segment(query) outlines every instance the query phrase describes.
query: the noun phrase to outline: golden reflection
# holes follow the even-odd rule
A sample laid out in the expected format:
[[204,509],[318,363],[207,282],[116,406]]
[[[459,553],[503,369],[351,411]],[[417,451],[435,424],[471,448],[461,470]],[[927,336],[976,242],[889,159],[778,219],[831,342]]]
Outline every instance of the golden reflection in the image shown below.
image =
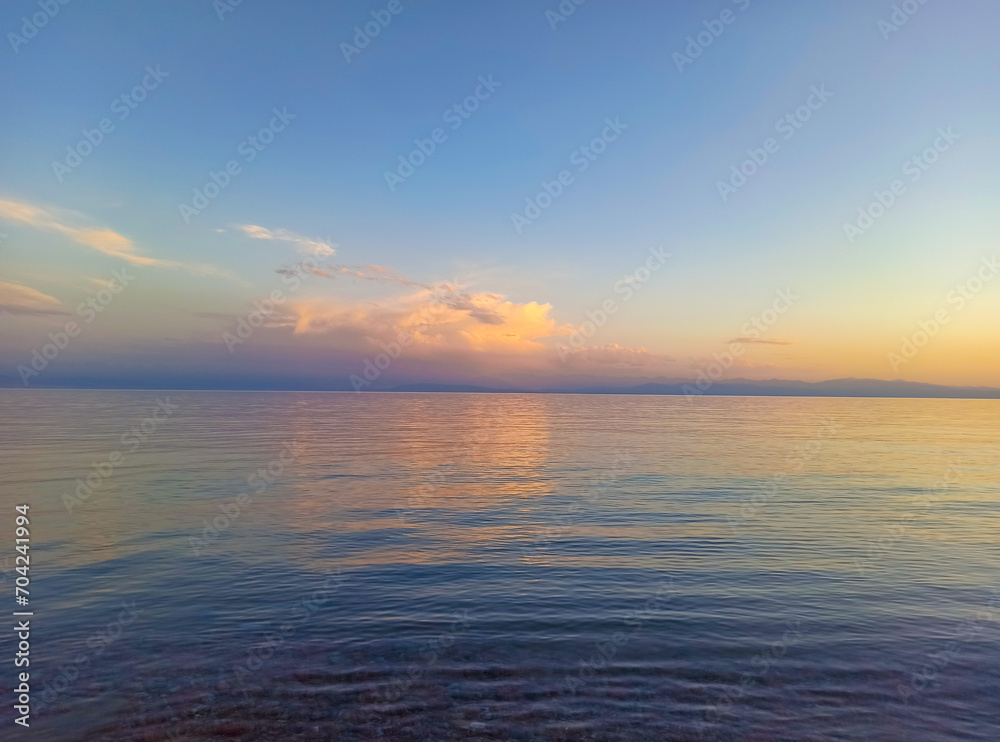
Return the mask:
[[[995,441],[1000,430],[1000,405],[993,401],[778,398],[704,398],[429,394],[425,395],[335,395],[299,408],[285,426],[295,431],[298,461],[266,510],[273,527],[284,531],[323,534],[325,547],[344,545],[344,564],[430,563],[479,560],[580,566],[595,563],[662,566],[660,553],[681,543],[722,545],[739,541],[803,546],[786,552],[781,569],[848,569],[854,552],[862,555],[914,507],[915,497],[933,493],[935,507],[915,514],[893,546],[910,548],[925,539],[952,540],[940,528],[941,513],[953,508],[948,530],[966,532],[966,545],[994,537],[999,517],[967,508],[997,501]],[[723,550],[701,552],[705,568],[724,568]],[[564,547],[568,540],[587,543],[594,554]],[[314,544],[292,546],[307,559]],[[962,467],[952,467],[956,451],[965,458]],[[614,551],[625,545],[633,552],[626,557]]]
[[[515,528],[468,521],[462,513],[475,514],[507,507],[517,509],[524,501],[552,494],[554,485],[545,470],[549,457],[549,404],[541,396],[410,394],[374,395],[337,395],[317,395],[307,407],[290,407],[286,427],[294,431],[296,461],[288,470],[287,479],[274,485],[284,494],[268,511],[274,527],[289,532],[328,533],[331,542],[369,540],[372,547],[363,558],[372,563],[436,561],[467,558],[480,542],[516,537]],[[419,545],[425,541],[435,542],[435,552],[425,554]],[[466,527],[453,526],[460,519]]]
[[[1000,401],[599,396],[380,394],[180,395],[180,409],[86,502],[68,512],[60,497],[119,446],[120,435],[152,407],[151,397],[105,395],[89,411],[86,430],[79,430],[80,411],[49,404],[46,423],[53,439],[24,442],[1,473],[8,498],[30,480],[39,536],[72,568],[134,555],[151,546],[133,536],[144,528],[186,540],[201,537],[206,523],[225,524],[205,554],[229,554],[251,561],[273,557],[259,552],[263,543],[280,543],[285,558],[307,565],[326,560],[344,565],[476,561],[546,565],[619,564],[662,567],[664,556],[687,544],[703,569],[725,569],[734,544],[782,554],[775,569],[846,570],[858,559],[886,569],[898,555],[926,548],[982,549],[999,530]],[[295,458],[268,475],[286,445]],[[220,518],[242,494],[248,497],[234,517]],[[54,445],[72,452],[55,461],[50,453]]]

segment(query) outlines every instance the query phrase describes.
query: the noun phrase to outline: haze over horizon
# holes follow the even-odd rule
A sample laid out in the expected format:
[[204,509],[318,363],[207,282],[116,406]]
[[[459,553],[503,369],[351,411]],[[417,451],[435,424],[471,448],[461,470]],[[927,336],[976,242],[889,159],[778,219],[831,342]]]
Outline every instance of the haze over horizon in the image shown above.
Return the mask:
[[410,2],[350,2],[282,15],[270,8],[192,0],[137,5],[115,0],[99,8],[70,2],[35,29],[36,3],[10,3],[0,13],[5,63],[18,73],[0,80],[7,113],[0,134],[0,385],[32,388],[73,386],[382,389],[417,383],[560,387],[591,382],[626,387],[658,379],[828,380],[852,378],[1000,389],[1000,238],[995,42],[1000,7],[985,0],[922,4],[900,24],[892,2],[766,3],[744,0],[641,7],[584,3],[562,16],[557,2],[426,8]]

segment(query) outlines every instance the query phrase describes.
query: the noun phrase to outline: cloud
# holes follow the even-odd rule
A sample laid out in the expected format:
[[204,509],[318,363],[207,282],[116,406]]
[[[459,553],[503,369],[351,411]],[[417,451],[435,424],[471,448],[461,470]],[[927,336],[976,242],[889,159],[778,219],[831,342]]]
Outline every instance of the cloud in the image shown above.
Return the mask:
[[552,306],[533,302],[518,304],[496,294],[441,296],[432,291],[423,290],[382,305],[362,303],[344,304],[328,299],[305,300],[291,305],[297,317],[295,335],[315,334],[339,336],[339,340],[353,339],[378,343],[395,341],[402,332],[413,337],[413,343],[407,351],[416,355],[434,355],[446,350],[469,351],[518,355],[544,353],[548,348],[541,340],[573,332],[571,327],[558,325],[549,315]]
[[273,230],[257,225],[233,225],[239,230],[252,239],[271,240],[290,243],[296,246],[302,254],[315,255],[331,255],[336,252],[335,247],[329,240],[325,242],[314,240],[284,229]]
[[51,211],[29,204],[0,200],[0,217],[24,223],[39,229],[61,233],[77,243],[86,245],[106,254],[122,258],[134,263],[144,265],[157,264],[156,259],[135,254],[135,246],[129,239],[109,229],[90,229],[66,224]]
[[790,345],[794,345],[793,341],[782,339],[775,339],[753,338],[742,337],[731,340],[726,344],[738,343],[749,344],[782,345],[785,346]]
[[329,278],[335,278],[339,275],[370,281],[385,283],[393,283],[405,286],[434,290],[434,285],[418,282],[396,274],[388,266],[370,265],[353,266],[349,265],[332,265],[328,267],[330,271]]
[[[354,278],[379,283],[390,283],[412,288],[424,289],[444,295],[455,292],[458,286],[457,282],[432,284],[416,281],[397,274],[389,266],[373,265],[344,265],[324,264],[323,268],[311,271],[315,274],[331,279],[342,277]],[[293,272],[286,269],[277,269],[278,273],[289,274]]]
[[0,281],[0,313],[24,316],[67,316],[71,313],[64,310],[59,300],[30,287],[20,284]]
[[0,216],[12,220],[32,223],[41,219],[45,213],[42,209],[26,204],[15,202],[0,200]]
[[[457,290],[458,282],[430,284],[410,279],[395,273],[391,267],[373,264],[353,265],[324,263],[321,267],[310,270],[313,274],[333,280],[339,277],[353,278],[380,283],[388,283],[440,292],[453,292]],[[234,227],[252,239],[270,240],[289,243],[298,247],[300,253],[310,255],[327,256],[335,254],[335,245],[331,242],[316,241],[284,229],[271,229],[257,225],[234,225]],[[277,268],[276,273],[290,276],[296,273],[295,269]]]
[[84,216],[75,212],[62,210],[58,212],[38,206],[0,199],[0,218],[20,222],[44,231],[60,233],[79,245],[85,245],[114,258],[119,258],[135,265],[142,265],[160,268],[179,268],[197,276],[218,276],[222,278],[233,278],[230,274],[211,265],[200,263],[185,263],[175,260],[165,260],[139,254],[134,242],[127,237],[107,228],[79,226],[80,222],[86,221]]
[[447,307],[461,311],[467,311],[471,317],[484,324],[502,325],[506,322],[503,315],[484,302],[497,302],[504,298],[494,294],[483,294],[480,299],[480,304],[477,304],[473,297],[466,293],[447,292],[438,296],[439,301]]
[[[570,350],[568,359],[561,359],[557,339],[571,336],[578,328],[555,321],[550,303],[512,301],[502,294],[461,289],[459,280],[429,284],[400,275],[390,265],[337,265],[321,261],[306,267],[305,260],[297,266],[276,269],[279,274],[299,275],[304,267],[313,274],[331,279],[348,278],[407,287],[411,291],[375,301],[325,296],[311,296],[291,300],[267,320],[266,326],[273,329],[291,328],[291,334],[283,333],[285,340],[309,348],[335,352],[340,358],[359,357],[382,352],[398,343],[406,346],[404,363],[429,364],[448,370],[477,368],[492,373],[530,370],[541,373],[564,370],[566,360],[578,371],[632,370],[665,367],[675,362],[668,356],[652,353],[645,348],[627,348],[614,344]],[[294,234],[252,225],[243,225],[238,228],[251,239],[278,240],[301,246],[312,243]]]
[[[287,308],[295,317],[293,335],[347,354],[379,352],[406,337],[406,360],[426,361],[450,370],[478,368],[492,372],[531,370],[543,373],[571,368],[575,372],[601,373],[614,369],[621,371],[663,368],[674,362],[671,357],[650,352],[645,348],[628,348],[613,344],[562,351],[563,360],[556,349],[557,339],[571,336],[576,328],[568,324],[562,325],[552,318],[552,305],[535,302],[517,303],[498,293],[457,291],[452,284],[433,285],[410,282],[418,290],[377,303],[317,297],[292,302]],[[373,280],[404,279],[385,267],[364,266],[363,275]]]
[[132,240],[108,228],[97,228],[79,225],[86,220],[83,216],[74,212],[64,211],[58,212],[29,204],[0,200],[0,218],[20,222],[41,230],[62,234],[72,241],[92,248],[104,254],[138,265],[167,268],[180,268],[197,275],[214,275],[229,277],[226,273],[210,265],[185,263],[155,258],[139,254],[137,247]]

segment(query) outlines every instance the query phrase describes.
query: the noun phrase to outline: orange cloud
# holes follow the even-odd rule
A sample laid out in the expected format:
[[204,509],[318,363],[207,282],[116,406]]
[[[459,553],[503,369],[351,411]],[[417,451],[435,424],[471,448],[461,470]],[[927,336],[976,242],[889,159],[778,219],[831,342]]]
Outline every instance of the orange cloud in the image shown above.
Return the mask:
[[534,302],[520,304],[509,301],[496,294],[442,294],[426,290],[396,300],[390,305],[355,304],[346,305],[326,299],[313,299],[295,303],[292,307],[298,318],[295,334],[338,334],[379,342],[393,342],[403,333],[414,339],[408,351],[418,355],[437,354],[445,349],[514,355],[537,354],[549,350],[542,340],[556,336],[570,334],[572,328],[559,325],[549,316],[551,305]]
[[744,337],[741,337],[730,340],[727,344],[739,343],[746,344],[782,345],[794,345],[793,341],[778,338],[772,339]]
[[55,298],[30,287],[16,283],[0,281],[0,313],[15,315],[36,316],[64,316],[70,314],[61,308],[61,302]]

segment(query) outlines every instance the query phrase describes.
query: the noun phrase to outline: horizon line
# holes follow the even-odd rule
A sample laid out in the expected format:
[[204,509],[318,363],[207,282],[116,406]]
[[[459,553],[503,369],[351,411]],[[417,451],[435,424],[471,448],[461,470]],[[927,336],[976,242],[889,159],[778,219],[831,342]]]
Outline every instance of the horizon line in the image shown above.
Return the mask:
[[[43,387],[28,388],[18,387],[0,387],[0,391],[49,392],[167,392],[190,393],[249,393],[330,394],[365,395],[374,394],[415,394],[488,395],[510,394],[515,395],[591,396],[636,397],[681,397],[689,399],[693,397],[707,397],[741,399],[764,398],[851,399],[973,401],[1000,401],[1000,397],[957,396],[953,397],[927,396],[892,396],[879,394],[863,395],[779,394],[716,394],[706,393],[695,395],[672,393],[639,393],[605,392],[505,390],[473,391],[425,390],[371,390],[365,391],[343,390],[248,389],[193,389],[179,388]],[[1000,389],[990,389],[1000,393]]]

